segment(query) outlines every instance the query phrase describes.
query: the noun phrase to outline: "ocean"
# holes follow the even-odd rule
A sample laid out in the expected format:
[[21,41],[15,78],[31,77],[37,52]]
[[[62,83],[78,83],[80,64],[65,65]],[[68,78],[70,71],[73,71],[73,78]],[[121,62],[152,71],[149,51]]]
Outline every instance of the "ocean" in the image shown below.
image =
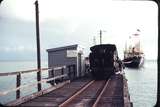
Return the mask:
[[[153,107],[156,103],[157,85],[157,61],[153,60],[146,60],[144,66],[140,69],[135,69],[125,68],[124,71],[127,79],[130,96],[132,102],[134,107]],[[0,64],[0,72],[13,72],[17,71],[35,69],[36,67],[36,61],[1,61]],[[7,77],[0,77],[0,91],[4,91],[9,89],[13,87],[15,87],[16,80],[15,76],[9,76]],[[30,74],[22,75],[22,84],[30,83],[36,81],[36,73],[28,73]],[[0,103],[4,104],[10,101],[15,99],[15,92],[12,92],[7,95],[3,96],[0,96]],[[37,91],[36,87],[32,88],[34,89],[23,89],[21,95],[24,96],[28,94],[30,94]],[[48,65],[47,61],[42,61],[42,67],[48,67]],[[49,84],[43,84],[42,87],[45,88],[49,87],[51,85]],[[42,74],[43,75],[42,78],[48,77],[47,72]]]
[[[12,72],[28,70],[36,69],[37,67],[37,62],[35,61],[0,61],[0,70],[1,74],[3,72]],[[5,76],[0,77],[0,91],[2,91],[2,92],[16,87],[16,76],[14,75],[12,76],[7,76],[3,77]],[[33,73],[29,73],[23,74],[21,76],[21,85],[31,84],[35,82],[36,82],[37,78],[37,73],[35,72],[31,72]],[[4,96],[0,96],[0,103],[4,104],[11,101],[16,99],[16,95],[15,91],[13,92],[12,92]],[[23,96],[31,94],[35,92],[37,92],[37,88],[36,86],[32,88],[26,88],[22,89],[21,94],[21,96]],[[41,68],[45,68],[48,67],[48,62],[46,61],[41,61]],[[48,76],[48,72],[46,71],[47,72],[42,72],[42,78],[47,78]],[[49,84],[42,84],[42,87],[43,89],[48,87],[51,85]]]
[[156,104],[157,88],[157,61],[153,60],[146,60],[143,67],[139,69],[135,69],[125,68],[125,74],[128,81],[128,85],[131,101],[133,102],[133,106],[136,107],[152,107]]

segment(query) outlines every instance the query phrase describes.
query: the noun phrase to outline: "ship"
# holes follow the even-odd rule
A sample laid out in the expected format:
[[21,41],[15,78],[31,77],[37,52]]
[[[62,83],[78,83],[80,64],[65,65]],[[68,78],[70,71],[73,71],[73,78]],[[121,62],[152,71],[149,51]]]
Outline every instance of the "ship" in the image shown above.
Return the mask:
[[126,67],[135,68],[139,68],[143,66],[144,64],[144,55],[143,51],[141,47],[140,40],[140,31],[141,30],[137,29],[136,33],[135,33],[130,36],[129,37],[129,41],[126,41],[125,46],[124,55],[124,59],[122,60],[125,66]]

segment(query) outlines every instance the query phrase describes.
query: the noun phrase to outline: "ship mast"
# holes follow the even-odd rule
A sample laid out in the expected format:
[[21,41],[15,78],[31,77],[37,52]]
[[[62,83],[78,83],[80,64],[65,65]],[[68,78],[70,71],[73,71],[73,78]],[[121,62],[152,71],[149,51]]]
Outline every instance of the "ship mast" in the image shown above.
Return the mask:
[[137,44],[136,42],[135,47],[139,53],[141,53],[140,40],[139,36],[140,34],[139,35],[140,31],[138,28],[137,31],[135,34],[132,34],[136,37],[138,37],[137,40],[138,38]]
[[127,52],[127,41],[125,41],[125,52]]

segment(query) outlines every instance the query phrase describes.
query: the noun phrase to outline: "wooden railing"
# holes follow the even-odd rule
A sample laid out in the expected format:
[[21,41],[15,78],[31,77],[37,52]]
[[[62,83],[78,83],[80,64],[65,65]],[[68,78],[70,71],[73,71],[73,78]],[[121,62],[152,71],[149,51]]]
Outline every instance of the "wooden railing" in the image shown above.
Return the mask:
[[[36,69],[23,71],[13,72],[4,73],[0,73],[0,77],[5,76],[6,76],[16,75],[16,88],[12,88],[12,89],[6,91],[0,92],[0,96],[2,96],[6,95],[11,92],[16,91],[16,99],[18,99],[22,96],[20,96],[21,90],[19,89],[30,87],[36,86],[38,84],[46,83],[52,81],[56,82],[55,81],[56,79],[60,79],[63,80],[65,76],[66,77],[68,76],[70,80],[70,76],[72,72],[73,73],[74,73],[74,77],[75,75],[75,65],[70,65],[68,66],[66,68],[66,66],[57,67],[53,68],[48,68]],[[53,73],[52,77],[43,79],[41,81],[37,81],[33,83],[25,85],[21,85],[21,79],[22,79],[21,75],[24,74],[34,72],[39,72],[39,71],[43,72],[46,71],[51,72]],[[56,76],[53,74],[57,71],[61,70],[59,71],[61,71],[61,75]],[[64,69],[65,69],[68,68],[69,71],[68,72],[70,73],[66,74],[64,73]],[[71,67],[72,69],[73,67],[72,71],[71,73]]]

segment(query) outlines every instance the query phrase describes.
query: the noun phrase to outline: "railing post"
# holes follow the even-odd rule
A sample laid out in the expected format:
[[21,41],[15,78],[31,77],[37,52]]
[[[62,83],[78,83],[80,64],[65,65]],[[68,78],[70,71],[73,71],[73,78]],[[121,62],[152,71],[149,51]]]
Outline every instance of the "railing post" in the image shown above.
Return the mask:
[[73,66],[73,68],[74,78],[76,78],[76,68],[75,64],[71,66]]
[[[55,77],[55,72],[54,67],[51,72],[52,72],[52,77]],[[54,78],[53,83],[55,86],[55,80]]]
[[[21,83],[21,73],[18,73],[17,75],[16,82],[16,86],[17,88],[20,87]],[[20,98],[20,90],[19,88],[16,92],[16,99]]]
[[71,78],[71,73],[70,64],[68,67],[68,74],[70,80]]
[[[64,67],[62,67],[61,72],[62,75],[64,75]],[[64,78],[62,76],[62,82]]]

